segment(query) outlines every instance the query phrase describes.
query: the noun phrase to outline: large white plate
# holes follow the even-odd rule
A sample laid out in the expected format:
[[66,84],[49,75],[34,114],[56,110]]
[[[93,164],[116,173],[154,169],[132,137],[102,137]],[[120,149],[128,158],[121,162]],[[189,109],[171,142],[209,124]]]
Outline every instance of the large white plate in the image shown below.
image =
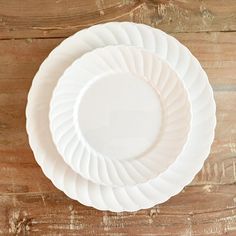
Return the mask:
[[99,184],[115,186],[124,186],[142,183],[157,176],[171,165],[182,150],[187,139],[190,126],[190,105],[187,92],[179,78],[166,62],[162,60],[155,54],[140,48],[120,45],[118,46],[109,46],[91,51],[75,61],[64,73],[53,92],[49,119],[53,139],[59,153],[73,170],[87,179]]
[[[145,25],[125,22],[121,23],[115,22],[94,26],[88,29],[83,30],[63,41],[58,47],[54,49],[46,60],[42,64],[33,81],[28,97],[28,101],[26,110],[27,124],[26,123],[30,145],[34,153],[35,157],[45,174],[54,184],[57,187],[63,191],[70,197],[77,200],[86,205],[94,207],[101,210],[120,211],[133,211],[144,208],[148,208],[156,204],[162,203],[174,195],[181,191],[184,186],[191,182],[195,175],[201,168],[210,151],[210,147],[213,141],[216,122],[215,113],[215,104],[212,90],[209,84],[206,73],[204,72],[196,58],[189,51],[189,50],[172,37],[159,30],[150,27]],[[131,45],[141,47],[158,54],[158,56],[168,62],[170,66],[179,76],[188,92],[192,110],[192,124],[188,140],[183,151],[174,163],[169,166],[168,169],[157,177],[145,183],[133,186],[123,187],[111,187],[96,184],[83,178],[77,174],[66,164],[58,153],[52,139],[49,127],[49,104],[53,90],[59,78],[67,67],[76,59],[85,53],[99,47],[118,44]]]

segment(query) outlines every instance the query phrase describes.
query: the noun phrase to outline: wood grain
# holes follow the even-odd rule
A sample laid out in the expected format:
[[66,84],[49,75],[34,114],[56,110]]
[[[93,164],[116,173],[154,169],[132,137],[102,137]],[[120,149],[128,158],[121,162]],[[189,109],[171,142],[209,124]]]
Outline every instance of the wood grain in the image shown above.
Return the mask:
[[[182,193],[168,201],[168,204],[163,204],[147,210],[143,210],[132,213],[115,213],[98,211],[91,208],[85,207],[75,201],[70,200],[61,193],[39,193],[2,195],[1,198],[0,218],[2,234],[9,232],[15,233],[30,232],[34,235],[41,235],[47,231],[47,235],[57,234],[63,231],[63,235],[71,235],[78,233],[85,235],[138,235],[148,235],[166,235],[215,235],[224,233],[236,228],[236,211],[234,198],[236,189],[236,185],[217,185],[210,189],[201,186],[187,187]],[[6,214],[8,221],[1,219]]]
[[[63,230],[67,235],[74,232],[89,233],[126,233],[134,230],[133,225],[136,221],[141,225],[139,233],[162,234],[177,235],[182,233],[186,235],[190,232],[200,235],[212,230],[212,234],[235,230],[235,211],[236,191],[235,187],[236,177],[236,161],[235,157],[236,131],[236,115],[232,116],[236,111],[235,67],[234,62],[236,45],[234,43],[236,33],[222,33],[182,33],[174,34],[179,40],[189,47],[192,52],[197,56],[208,73],[210,81],[215,90],[215,97],[217,105],[217,118],[218,122],[215,141],[213,145],[211,154],[200,173],[196,177],[191,185],[180,194],[161,206],[162,211],[156,213],[155,219],[150,218],[145,211],[137,212],[138,216],[132,214],[116,215],[109,213],[101,213],[95,210],[82,206],[66,197],[56,189],[44,175],[35,161],[28,145],[25,124],[24,112],[27,93],[34,75],[43,59],[62,39],[4,40],[0,41],[0,49],[3,53],[0,59],[1,68],[0,79],[0,167],[1,171],[0,186],[1,201],[0,211],[7,213],[1,214],[5,219],[0,222],[5,222],[2,228],[14,232],[32,231],[35,235],[45,231],[49,234]],[[68,220],[73,211],[75,220],[71,227]],[[119,229],[117,222],[123,222],[123,231]],[[220,73],[217,69],[219,64],[224,72]],[[54,210],[59,211],[59,219],[55,215]],[[100,227],[103,223],[103,217],[108,225]],[[97,221],[95,222],[92,214],[96,215]],[[84,219],[90,217],[86,225]],[[50,212],[46,216],[44,211]],[[165,224],[166,218],[170,219]],[[201,219],[204,214],[205,220]],[[201,227],[197,227],[200,223]]]
[[[0,235],[136,235],[236,235],[236,31],[236,1],[232,0],[203,0],[199,1],[191,0],[149,0],[145,1],[123,0],[106,0],[66,1],[62,0],[22,1],[0,1],[0,153]],[[147,210],[143,210],[132,213],[119,213],[101,212],[83,205],[66,197],[65,194],[56,189],[44,175],[35,161],[29,146],[25,129],[25,111],[26,99],[33,77],[43,60],[53,48],[59,44],[64,38],[81,29],[94,24],[112,20],[125,20],[146,23],[169,32],[189,48],[193,54],[197,57],[208,74],[210,82],[213,87],[217,106],[217,123],[215,139],[210,154],[203,168],[191,183],[182,192],[165,203]]]
[[164,30],[168,32],[192,32],[231,31],[235,31],[236,27],[236,2],[233,0],[218,0],[217,3],[213,0],[187,0],[189,1],[181,0],[148,0],[150,1],[145,1],[147,4],[142,5],[140,10],[141,18],[137,10],[137,12],[134,15],[134,20],[142,19],[143,22]]
[[0,3],[0,38],[24,38],[28,37],[32,38],[57,37],[65,37],[81,29],[89,26],[95,24],[110,21],[116,21],[131,20],[132,12],[142,4],[140,1],[112,0],[107,1],[99,0],[90,0],[82,1],[72,0],[68,1],[60,0],[50,0],[36,1],[28,0],[20,2],[16,0],[11,1],[7,4],[1,0]]
[[159,28],[169,32],[230,31],[236,31],[236,4],[235,0],[218,0],[216,5],[215,0],[191,0],[187,1],[183,0],[92,0],[81,1],[73,0],[68,1],[64,0],[35,1],[29,0],[22,1],[12,0],[6,4],[4,0],[0,0],[0,38],[4,39],[11,38],[28,38],[63,37],[68,36],[77,31],[83,28],[99,23],[111,21],[131,21],[148,24]]

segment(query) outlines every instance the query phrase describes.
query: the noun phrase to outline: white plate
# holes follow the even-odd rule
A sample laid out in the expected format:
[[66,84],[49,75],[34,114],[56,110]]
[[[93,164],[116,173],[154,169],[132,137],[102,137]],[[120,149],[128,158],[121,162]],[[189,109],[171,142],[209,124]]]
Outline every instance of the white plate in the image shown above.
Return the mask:
[[169,165],[173,163],[182,150],[187,139],[190,125],[190,106],[187,93],[180,80],[170,66],[155,54],[139,48],[124,46],[109,46],[94,50],[78,59],[68,68],[60,79],[53,93],[50,112],[50,124],[53,140],[57,147],[58,151],[70,167],[85,178],[100,184],[115,186],[123,186],[132,185],[148,181],[167,169]]
[[[191,182],[195,175],[201,168],[210,151],[210,147],[213,141],[216,122],[215,113],[215,104],[212,90],[209,84],[206,73],[204,72],[196,58],[189,51],[189,50],[172,37],[159,30],[150,27],[145,25],[125,22],[121,23],[115,22],[94,26],[88,29],[83,30],[63,41],[58,47],[54,49],[46,60],[42,64],[33,81],[28,97],[28,101],[26,110],[27,124],[27,129],[30,145],[34,153],[35,157],[45,174],[57,187],[63,191],[70,197],[77,200],[86,205],[94,207],[101,210],[120,211],[135,211],[144,208],[148,208],[165,201],[182,190],[184,186]],[[76,59],[85,53],[99,47],[118,44],[131,45],[137,46],[148,50],[157,53],[159,57],[167,61],[172,69],[175,70],[178,75],[183,82],[188,92],[191,104],[192,112],[192,125],[188,140],[183,151],[174,163],[170,165],[168,169],[157,177],[145,183],[133,186],[123,187],[112,187],[99,185],[85,179],[76,173],[66,164],[58,153],[52,139],[49,127],[49,104],[53,90],[59,78],[67,67]]]

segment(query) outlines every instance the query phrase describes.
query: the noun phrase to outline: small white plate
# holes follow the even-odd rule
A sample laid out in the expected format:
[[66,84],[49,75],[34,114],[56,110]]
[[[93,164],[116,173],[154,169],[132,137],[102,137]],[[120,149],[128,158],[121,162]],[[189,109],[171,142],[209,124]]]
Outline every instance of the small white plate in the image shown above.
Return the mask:
[[95,183],[114,186],[124,186],[142,183],[154,178],[167,169],[169,165],[173,163],[183,148],[189,132],[191,115],[187,92],[176,74],[167,63],[162,60],[155,54],[139,48],[124,46],[109,46],[94,50],[78,59],[68,68],[60,79],[54,91],[51,103],[50,116],[50,126],[54,143],[67,164],[76,172]]
[[[205,160],[210,152],[210,147],[214,138],[214,131],[216,123],[215,112],[215,104],[212,90],[209,84],[206,74],[195,57],[189,51],[189,50],[172,37],[159,30],[145,25],[126,22],[112,22],[107,24],[97,25],[81,31],[65,40],[51,52],[47,59],[43,62],[33,81],[28,97],[26,112],[27,121],[26,126],[29,138],[29,142],[37,161],[45,174],[53,183],[58,188],[63,191],[70,197],[79,201],[85,205],[92,206],[101,210],[108,210],[117,212],[122,211],[135,211],[141,209],[150,207],[165,201],[182,190],[184,186],[191,182],[195,175],[202,167]],[[192,111],[191,128],[188,139],[183,151],[178,157],[176,161],[168,167],[168,169],[157,177],[145,183],[133,186],[121,187],[113,187],[96,184],[83,178],[69,167],[64,161],[57,151],[52,139],[49,127],[49,104],[53,90],[56,85],[58,80],[68,66],[85,53],[100,47],[120,44],[137,46],[148,50],[155,53],[161,58],[166,61],[177,74],[183,83],[188,93]]]

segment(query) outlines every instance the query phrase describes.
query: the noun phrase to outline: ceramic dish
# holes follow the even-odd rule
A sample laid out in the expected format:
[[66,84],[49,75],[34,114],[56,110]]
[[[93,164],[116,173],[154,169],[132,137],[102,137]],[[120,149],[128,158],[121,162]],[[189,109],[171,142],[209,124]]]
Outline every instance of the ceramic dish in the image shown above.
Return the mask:
[[[209,84],[206,74],[195,57],[189,51],[189,50],[172,37],[159,30],[144,25],[126,22],[120,23],[114,22],[100,25],[83,30],[65,40],[56,48],[51,53],[48,57],[42,64],[33,81],[32,86],[29,92],[26,113],[27,121],[26,125],[30,144],[36,159],[45,174],[54,184],[57,187],[63,191],[70,197],[77,200],[86,205],[94,207],[101,210],[108,210],[117,212],[122,211],[134,211],[152,206],[163,202],[167,200],[172,196],[180,192],[184,186],[191,182],[195,175],[201,168],[210,151],[210,147],[213,141],[216,121],[215,114],[215,104],[212,90]],[[85,53],[104,46],[120,44],[137,46],[156,53],[161,58],[166,61],[177,74],[183,83],[188,93],[191,106],[192,116],[191,121],[192,125],[187,142],[183,150],[176,160],[168,168],[168,169],[155,178],[144,183],[133,186],[117,187],[113,187],[96,184],[85,179],[71,169],[64,161],[57,151],[52,139],[49,127],[49,104],[53,90],[64,71],[74,61]]]
[[132,185],[148,181],[163,172],[177,157],[182,150],[187,139],[190,126],[190,106],[187,93],[180,80],[170,66],[153,53],[137,48],[125,46],[109,46],[94,50],[78,59],[68,68],[60,79],[53,93],[50,112],[50,126],[53,139],[58,151],[70,167],[85,178],[99,184],[115,186],[123,186]]

